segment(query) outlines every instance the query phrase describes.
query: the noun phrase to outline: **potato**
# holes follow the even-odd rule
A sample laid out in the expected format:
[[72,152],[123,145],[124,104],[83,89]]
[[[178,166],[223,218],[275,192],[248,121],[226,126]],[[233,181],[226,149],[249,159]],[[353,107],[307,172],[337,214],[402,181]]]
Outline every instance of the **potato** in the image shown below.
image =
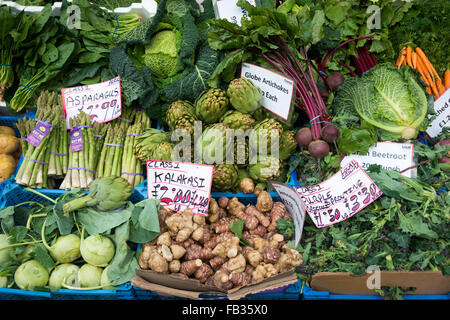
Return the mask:
[[9,154],[13,153],[19,148],[20,144],[20,143],[19,139],[13,136],[6,134],[0,134],[0,154]]
[[0,134],[6,134],[11,135],[15,137],[16,135],[15,130],[13,128],[6,126],[0,126]]
[[16,168],[16,160],[10,155],[4,154],[0,154],[0,183],[6,180],[11,177],[11,176],[14,172]]

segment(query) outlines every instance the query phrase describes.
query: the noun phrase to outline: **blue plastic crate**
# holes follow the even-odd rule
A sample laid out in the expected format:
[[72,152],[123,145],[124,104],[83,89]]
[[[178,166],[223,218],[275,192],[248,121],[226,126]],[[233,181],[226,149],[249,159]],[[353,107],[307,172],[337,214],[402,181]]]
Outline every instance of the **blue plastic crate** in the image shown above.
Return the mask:
[[[0,300],[43,299],[70,300],[130,300],[134,299],[134,292],[129,282],[119,286],[114,290],[82,290],[60,289],[56,291],[48,292],[31,291],[16,289],[0,288]],[[25,189],[10,179],[4,188],[2,196],[1,194],[0,208],[17,204],[28,201],[36,201],[34,202],[46,201],[41,196]],[[37,189],[37,191],[52,199],[56,199],[69,191],[65,190],[49,189]],[[136,203],[146,199],[137,187],[133,192],[130,201]]]
[[[340,294],[333,294],[327,291],[315,291],[309,287],[305,285],[302,291],[302,300],[384,300],[380,295],[362,295]],[[449,294],[437,295],[404,295],[402,296],[404,300],[449,300],[450,296],[450,292]]]

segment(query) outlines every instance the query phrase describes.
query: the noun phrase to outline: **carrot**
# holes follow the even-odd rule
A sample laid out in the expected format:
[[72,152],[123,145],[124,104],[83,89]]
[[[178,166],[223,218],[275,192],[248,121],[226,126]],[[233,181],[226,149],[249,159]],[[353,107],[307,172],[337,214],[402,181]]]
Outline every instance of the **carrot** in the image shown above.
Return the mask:
[[412,54],[412,64],[414,69],[418,68],[417,67],[417,53],[413,51]]
[[424,61],[425,65],[431,74],[432,74],[437,77],[436,78],[440,79],[439,75],[438,74],[433,66],[426,56],[422,49],[419,47],[417,47],[416,50],[417,53],[420,58]]
[[444,83],[446,90],[449,89],[450,89],[450,70],[447,70],[444,75]]
[[431,95],[431,93],[432,95],[431,90],[429,86],[426,88],[426,92]]
[[412,67],[412,48],[408,46],[406,49],[406,63],[410,66]]
[[424,66],[422,61],[421,59],[417,59],[417,63],[416,68],[417,66],[417,70],[422,76],[422,77],[426,79],[426,81],[424,80],[425,83],[429,85],[430,85],[431,79],[431,78],[428,72]]
[[438,93],[439,98],[441,96],[445,93],[446,90],[440,79],[437,79],[436,82],[436,86]]
[[396,64],[396,65],[399,69],[402,65],[405,59],[405,55],[402,55],[398,57]]

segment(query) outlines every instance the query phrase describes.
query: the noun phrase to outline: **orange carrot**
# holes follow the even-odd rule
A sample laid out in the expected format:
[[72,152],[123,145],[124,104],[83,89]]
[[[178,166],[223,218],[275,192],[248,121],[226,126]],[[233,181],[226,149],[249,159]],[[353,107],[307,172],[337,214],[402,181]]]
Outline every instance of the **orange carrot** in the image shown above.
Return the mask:
[[446,90],[440,79],[437,79],[436,82],[436,86],[438,93],[439,98],[441,96],[445,93]]
[[417,53],[413,51],[412,54],[412,64],[414,69],[418,68],[417,67]]
[[426,92],[431,95],[431,93],[432,95],[431,90],[429,86],[426,88]]
[[420,47],[417,47],[416,50],[417,53],[420,58],[424,61],[425,65],[431,74],[433,74],[437,79],[441,79],[440,78],[438,74],[433,66],[423,51]]
[[449,89],[450,89],[450,70],[446,70],[445,74],[444,75],[444,83],[446,90]]
[[417,66],[417,70],[422,76],[422,77],[426,79],[426,81],[424,80],[425,83],[429,85],[432,80],[428,72],[424,66],[422,61],[421,59],[417,59],[417,63],[416,68]]
[[412,67],[412,49],[409,45],[406,49],[406,63],[410,66]]
[[402,65],[405,59],[405,55],[402,55],[398,57],[396,64],[396,65],[399,69]]

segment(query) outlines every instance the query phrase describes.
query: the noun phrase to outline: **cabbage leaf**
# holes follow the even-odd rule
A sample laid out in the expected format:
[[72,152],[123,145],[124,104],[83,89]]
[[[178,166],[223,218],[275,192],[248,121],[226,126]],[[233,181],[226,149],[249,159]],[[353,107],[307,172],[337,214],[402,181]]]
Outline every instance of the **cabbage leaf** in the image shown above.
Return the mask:
[[344,113],[352,113],[356,111],[360,118],[375,128],[380,140],[412,139],[417,137],[419,131],[425,130],[428,126],[429,120],[427,116],[432,108],[433,101],[429,98],[416,74],[408,67],[397,68],[388,63],[383,63],[374,67],[360,78],[347,78],[344,83],[339,89],[335,102],[334,109],[338,111],[337,118]]

